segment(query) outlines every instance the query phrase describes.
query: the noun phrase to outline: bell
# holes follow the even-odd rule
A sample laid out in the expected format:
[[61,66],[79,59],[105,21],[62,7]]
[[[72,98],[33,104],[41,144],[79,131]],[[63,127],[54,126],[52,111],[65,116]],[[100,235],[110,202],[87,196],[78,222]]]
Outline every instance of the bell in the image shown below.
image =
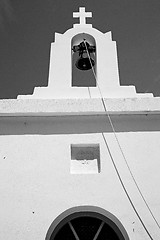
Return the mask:
[[90,70],[95,64],[94,60],[91,58],[89,59],[88,57],[82,58],[84,57],[80,57],[77,61],[75,65],[76,65],[76,67],[80,70]]

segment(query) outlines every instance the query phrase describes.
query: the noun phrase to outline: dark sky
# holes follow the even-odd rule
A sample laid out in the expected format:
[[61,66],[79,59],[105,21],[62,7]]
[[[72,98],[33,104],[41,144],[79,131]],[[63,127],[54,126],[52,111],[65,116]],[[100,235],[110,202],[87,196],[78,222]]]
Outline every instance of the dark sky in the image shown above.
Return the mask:
[[103,32],[112,31],[113,39],[117,41],[120,80],[122,85],[135,85],[138,92],[153,92],[155,96],[160,96],[160,0],[89,0],[85,1],[79,0],[4,0],[0,0],[0,98],[15,98],[19,95],[24,94],[31,94],[35,86],[47,86],[50,50],[50,44],[54,39],[54,32],[63,33],[79,20],[72,18],[72,13],[78,11],[79,7],[86,7],[86,11],[92,11],[93,15],[92,19],[89,18],[87,22],[92,23],[94,27]]

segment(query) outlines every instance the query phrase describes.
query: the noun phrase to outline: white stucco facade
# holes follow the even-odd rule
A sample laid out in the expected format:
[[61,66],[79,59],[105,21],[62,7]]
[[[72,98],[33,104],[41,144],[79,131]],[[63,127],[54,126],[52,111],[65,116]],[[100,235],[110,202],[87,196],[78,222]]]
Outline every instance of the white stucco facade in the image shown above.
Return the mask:
[[[104,34],[85,23],[85,18],[80,18],[80,24],[75,24],[73,28],[62,34],[55,33],[55,42],[51,46],[49,78],[47,87],[36,87],[32,95],[20,96],[15,100],[0,100],[0,227],[0,239],[9,240],[13,239],[20,240],[54,240],[51,236],[60,220],[72,213],[88,211],[104,215],[109,225],[111,221],[111,228],[115,225],[121,235],[117,235],[119,240],[147,240],[160,238],[160,229],[158,225],[160,221],[160,193],[159,188],[160,176],[159,172],[160,166],[159,156],[160,152],[160,98],[154,98],[152,94],[137,94],[134,86],[120,86],[118,70],[116,44],[111,38],[111,33]],[[71,83],[71,45],[73,37],[83,33],[91,35],[96,40],[97,58],[96,80],[98,84],[96,87],[73,87]],[[85,16],[85,11],[81,7],[81,14]],[[91,17],[90,12],[86,15]],[[80,41],[84,40],[76,38]]]
[[[134,211],[124,191],[113,166],[112,161],[102,136],[103,132],[110,150],[127,191],[135,207],[154,240],[160,238],[160,232],[137,189],[125,162],[112,130],[100,99],[87,100],[0,100],[0,107],[0,190],[1,194],[0,201],[1,223],[0,238],[8,240],[13,239],[22,240],[37,239],[44,240],[48,230],[55,218],[70,208],[78,206],[94,206],[102,208],[114,215],[121,223],[125,229],[130,239],[149,239],[147,234]],[[160,98],[146,98],[141,99],[104,99],[113,123],[121,147],[134,177],[154,215],[159,223],[160,201],[159,183],[160,179],[159,171],[160,165],[159,159],[160,151]],[[93,174],[71,174],[71,144],[99,144],[100,150],[100,172]]]

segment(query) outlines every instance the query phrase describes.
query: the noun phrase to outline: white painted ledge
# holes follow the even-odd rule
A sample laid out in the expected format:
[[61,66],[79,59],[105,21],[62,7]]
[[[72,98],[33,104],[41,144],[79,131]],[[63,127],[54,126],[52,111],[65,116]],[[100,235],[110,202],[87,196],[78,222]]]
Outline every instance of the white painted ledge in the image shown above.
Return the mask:
[[[3,100],[0,100],[0,116],[54,116],[63,115],[61,116],[68,115],[101,115],[105,114],[103,105],[101,99],[51,99],[47,100],[25,99],[7,99]],[[160,114],[160,97],[153,98],[136,98],[108,99],[104,99],[105,103],[107,109],[109,114],[121,114]]]

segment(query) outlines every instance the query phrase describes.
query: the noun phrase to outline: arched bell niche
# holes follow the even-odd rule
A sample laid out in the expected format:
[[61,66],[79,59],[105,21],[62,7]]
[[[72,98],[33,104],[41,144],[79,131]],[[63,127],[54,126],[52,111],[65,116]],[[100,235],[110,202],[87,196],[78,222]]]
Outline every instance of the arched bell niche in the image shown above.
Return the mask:
[[96,51],[96,42],[93,36],[90,35],[86,33],[81,33],[76,35],[72,38],[71,43],[72,65],[71,63],[72,69],[72,87],[96,87],[97,66]]

